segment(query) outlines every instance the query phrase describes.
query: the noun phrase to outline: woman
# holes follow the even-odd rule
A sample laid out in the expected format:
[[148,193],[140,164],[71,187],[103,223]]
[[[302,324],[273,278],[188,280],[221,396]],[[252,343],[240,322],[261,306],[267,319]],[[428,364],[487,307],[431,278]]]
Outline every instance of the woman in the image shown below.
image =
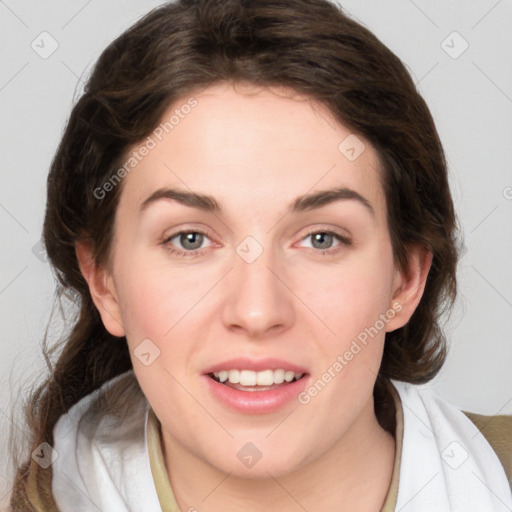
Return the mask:
[[325,0],[243,1],[180,0],[152,11],[104,50],[70,119],[50,171],[44,234],[46,248],[61,285],[80,306],[80,313],[51,375],[33,399],[30,420],[34,435],[31,459],[18,472],[12,510],[252,510],[507,510],[512,504],[507,475],[498,455],[465,414],[419,385],[433,379],[444,362],[446,347],[438,316],[456,299],[456,222],[442,147],[429,111],[401,62],[376,37]]

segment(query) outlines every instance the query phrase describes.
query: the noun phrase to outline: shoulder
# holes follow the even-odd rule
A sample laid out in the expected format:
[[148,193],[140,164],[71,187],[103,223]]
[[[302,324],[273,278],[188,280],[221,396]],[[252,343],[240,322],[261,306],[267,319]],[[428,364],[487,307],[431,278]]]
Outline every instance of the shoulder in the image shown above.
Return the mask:
[[491,416],[474,413],[462,410],[442,396],[430,383],[421,386],[392,380],[398,392],[406,415],[418,417],[435,433],[436,440],[440,443],[439,449],[448,457],[451,452],[448,448],[452,439],[456,440],[476,459],[489,461],[489,457],[495,458],[497,464],[503,468],[510,487],[512,488],[512,416],[506,415],[499,415]]
[[148,403],[138,384],[133,371],[128,371],[110,380],[72,406],[69,411],[60,417],[54,428],[54,448],[59,453],[58,466],[80,471],[81,467],[100,465],[107,460],[112,464],[121,464],[124,459],[132,457],[144,450],[145,418],[148,407]]
[[113,510],[126,512],[130,510],[155,510],[155,499],[147,450],[145,433],[148,403],[131,370],[111,380],[97,390],[82,399],[60,418],[54,429],[54,447],[56,458],[52,465],[52,491],[59,510],[89,511],[91,501],[103,510]]
[[121,427],[126,435],[130,429],[130,418],[139,417],[142,410],[146,409],[147,403],[135,377],[134,372],[130,370],[106,382],[98,389],[83,398],[71,407],[68,412],[60,417],[55,427],[54,432],[55,438],[68,437],[70,430],[79,435],[91,439],[100,437],[106,442],[105,434],[110,433],[117,438]]
[[496,453],[506,472],[511,487],[512,489],[512,415],[484,415],[466,411],[462,411],[474,424],[486,439]]

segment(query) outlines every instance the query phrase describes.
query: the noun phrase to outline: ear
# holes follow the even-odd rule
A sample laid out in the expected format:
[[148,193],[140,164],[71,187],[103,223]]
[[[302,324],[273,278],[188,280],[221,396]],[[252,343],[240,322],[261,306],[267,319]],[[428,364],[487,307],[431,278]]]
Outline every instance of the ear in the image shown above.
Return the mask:
[[387,323],[386,331],[390,332],[406,325],[410,319],[419,303],[423,294],[427,278],[432,262],[433,255],[431,250],[421,245],[415,245],[408,248],[408,264],[406,269],[402,271],[398,269],[395,270],[395,274],[393,279],[392,296],[390,307],[398,313]]
[[120,337],[125,336],[125,330],[122,323],[119,304],[117,299],[117,295],[113,279],[109,271],[105,268],[97,266],[93,256],[91,245],[84,241],[77,241],[75,245],[75,251],[81,272],[88,284],[92,299],[101,316],[104,325],[108,332],[115,336]]

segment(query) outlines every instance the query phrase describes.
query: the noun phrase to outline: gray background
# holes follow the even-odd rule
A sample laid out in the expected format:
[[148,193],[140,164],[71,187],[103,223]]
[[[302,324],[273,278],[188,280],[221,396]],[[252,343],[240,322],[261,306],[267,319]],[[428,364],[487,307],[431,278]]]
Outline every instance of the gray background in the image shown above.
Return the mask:
[[[352,0],[341,2],[348,12],[369,28],[405,62],[430,107],[446,151],[453,194],[464,235],[465,253],[459,265],[460,296],[446,330],[452,346],[448,361],[431,386],[460,408],[486,414],[512,413],[512,346],[510,335],[512,324],[512,235],[511,224],[512,196],[512,64],[512,0],[452,1],[428,0]],[[1,157],[0,219],[2,243],[0,283],[1,330],[0,363],[0,461],[4,461],[11,403],[19,403],[20,390],[36,380],[44,367],[40,346],[53,301],[54,281],[49,267],[37,250],[44,215],[46,173],[73,103],[81,89],[83,78],[100,53],[111,40],[143,14],[161,2],[137,0],[102,2],[98,0],[53,0],[48,2],[0,0],[2,65],[0,77]],[[0,502],[9,489],[4,466],[0,471]],[[22,422],[17,418],[15,428],[23,438]],[[51,55],[47,55],[55,44],[59,45]]]

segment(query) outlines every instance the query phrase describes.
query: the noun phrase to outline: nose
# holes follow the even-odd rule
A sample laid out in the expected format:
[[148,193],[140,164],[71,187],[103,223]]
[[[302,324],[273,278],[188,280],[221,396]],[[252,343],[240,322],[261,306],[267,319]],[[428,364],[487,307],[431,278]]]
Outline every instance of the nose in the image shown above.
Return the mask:
[[234,266],[232,270],[226,277],[227,294],[222,313],[222,320],[227,329],[240,332],[250,339],[259,340],[269,336],[274,336],[292,326],[296,315],[293,306],[293,293],[287,285],[286,272],[283,265],[279,264],[274,256],[273,251],[265,249],[254,261],[247,260],[237,254],[234,255]]

